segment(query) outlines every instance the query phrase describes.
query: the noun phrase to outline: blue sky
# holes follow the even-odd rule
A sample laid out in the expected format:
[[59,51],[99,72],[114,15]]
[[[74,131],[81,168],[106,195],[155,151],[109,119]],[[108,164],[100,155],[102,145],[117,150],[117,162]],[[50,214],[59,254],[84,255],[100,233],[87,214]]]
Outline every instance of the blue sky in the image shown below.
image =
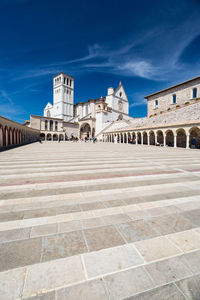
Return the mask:
[[200,75],[200,0],[130,0],[116,1],[103,0],[99,1],[89,0],[82,1],[50,0],[0,0],[0,114],[19,122],[29,118],[30,114],[42,115],[43,109],[47,102],[52,102],[52,77],[59,72],[65,72],[75,77],[75,102],[82,101],[92,98],[97,98],[105,95],[109,86],[117,87],[120,80],[123,84],[130,102],[130,115],[137,117],[146,116],[146,103],[144,96],[174,84]]

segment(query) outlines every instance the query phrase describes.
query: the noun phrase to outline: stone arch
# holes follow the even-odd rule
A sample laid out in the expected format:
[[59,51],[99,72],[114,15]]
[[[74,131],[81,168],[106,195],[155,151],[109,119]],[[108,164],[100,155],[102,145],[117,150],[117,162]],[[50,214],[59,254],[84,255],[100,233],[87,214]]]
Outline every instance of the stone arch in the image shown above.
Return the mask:
[[149,134],[150,145],[155,145],[155,135],[154,131],[150,131]]
[[58,135],[57,134],[53,134],[53,141],[58,141]]
[[0,123],[0,147],[3,147],[4,145],[4,136],[3,127]]
[[59,134],[59,140],[62,141],[64,140],[64,135],[63,134]]
[[141,144],[141,140],[142,140],[141,136],[141,132],[137,132],[137,143],[140,144]]
[[13,128],[12,134],[12,138],[13,144],[16,144],[16,139],[15,128]]
[[179,129],[178,128],[176,132],[177,136],[177,147],[186,148],[186,141],[187,139],[185,130],[182,128]]
[[17,145],[18,143],[18,129],[16,129],[15,134],[15,139]]
[[164,143],[164,135],[162,131],[163,130],[159,130],[156,132],[157,136],[157,143],[159,143],[161,145],[165,144]]
[[126,133],[122,134],[124,135],[124,143],[127,143],[127,137]]
[[132,139],[134,145],[136,142],[136,133],[134,132],[132,132]]
[[4,129],[5,135],[5,146],[8,146],[9,144],[9,133],[8,128],[6,125]]
[[147,133],[145,130],[143,133],[143,144],[146,145],[148,144],[148,138]]
[[52,136],[49,132],[46,136],[46,140],[49,141],[53,140],[52,139]]
[[166,146],[173,147],[174,147],[174,134],[172,130],[167,130],[166,133]]
[[[195,148],[200,148],[200,129],[197,127],[192,127],[189,131],[189,143],[190,147]],[[195,147],[192,147],[193,141],[194,138],[196,142],[196,143]]]
[[45,133],[41,133],[40,136],[41,140],[44,141],[45,141]]
[[128,132],[128,143],[131,143],[131,134],[132,133]]
[[89,124],[87,123],[85,123],[81,126],[80,131],[80,137],[81,139],[90,138],[91,136],[91,128]]
[[10,127],[8,131],[9,139],[9,145],[12,145],[13,144],[12,137],[12,128]]
[[120,133],[120,138],[122,144],[124,142],[123,135],[124,134]]

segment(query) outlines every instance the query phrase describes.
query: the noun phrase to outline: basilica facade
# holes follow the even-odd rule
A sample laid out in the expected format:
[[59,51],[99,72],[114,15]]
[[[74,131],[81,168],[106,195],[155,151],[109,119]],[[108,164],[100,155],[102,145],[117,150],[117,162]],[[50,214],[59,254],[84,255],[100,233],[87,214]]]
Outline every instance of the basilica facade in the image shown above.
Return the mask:
[[129,116],[129,101],[121,81],[116,89],[108,88],[106,96],[95,99],[91,99],[74,104],[74,78],[62,72],[53,78],[53,104],[48,103],[44,109],[44,116],[31,116],[30,123],[30,127],[40,130],[41,137],[46,140],[66,140],[73,136],[82,139],[95,137],[99,140],[110,142],[123,143],[129,143],[175,147],[190,148],[195,139],[195,148],[200,148],[200,77],[194,78],[151,94],[145,97],[147,101],[147,117],[143,118],[133,118]]

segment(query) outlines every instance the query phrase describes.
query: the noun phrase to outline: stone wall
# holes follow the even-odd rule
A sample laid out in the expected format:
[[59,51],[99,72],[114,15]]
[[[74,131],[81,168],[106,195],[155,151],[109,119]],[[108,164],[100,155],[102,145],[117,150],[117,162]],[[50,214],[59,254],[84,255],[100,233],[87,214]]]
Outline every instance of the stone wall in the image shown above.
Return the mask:
[[[199,98],[200,96],[200,78],[195,79],[179,85],[157,93],[146,97],[147,101],[148,109],[148,117],[155,115],[157,115],[163,112],[174,110],[178,108],[184,106],[189,104],[187,103],[194,103],[196,99],[193,99],[192,94],[193,88],[197,88],[197,98]],[[172,100],[174,93],[176,96],[176,102],[177,103],[173,104]],[[158,106],[156,109],[155,105],[155,101],[158,100]]]

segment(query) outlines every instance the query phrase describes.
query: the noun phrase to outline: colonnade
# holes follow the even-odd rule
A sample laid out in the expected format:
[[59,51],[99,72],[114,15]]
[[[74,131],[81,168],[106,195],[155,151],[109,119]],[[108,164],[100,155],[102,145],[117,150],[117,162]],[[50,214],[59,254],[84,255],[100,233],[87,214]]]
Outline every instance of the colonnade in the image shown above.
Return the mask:
[[39,131],[35,129],[29,128],[21,124],[12,121],[8,119],[4,118],[0,116],[0,148],[9,146],[14,145],[18,145],[27,143],[35,141],[37,141],[39,137]]
[[195,148],[200,148],[200,126],[187,127],[185,128],[175,128],[148,130],[122,131],[107,133],[103,134],[103,142],[128,143],[133,144],[152,145],[173,147],[190,148],[193,143],[193,140],[195,140]]

